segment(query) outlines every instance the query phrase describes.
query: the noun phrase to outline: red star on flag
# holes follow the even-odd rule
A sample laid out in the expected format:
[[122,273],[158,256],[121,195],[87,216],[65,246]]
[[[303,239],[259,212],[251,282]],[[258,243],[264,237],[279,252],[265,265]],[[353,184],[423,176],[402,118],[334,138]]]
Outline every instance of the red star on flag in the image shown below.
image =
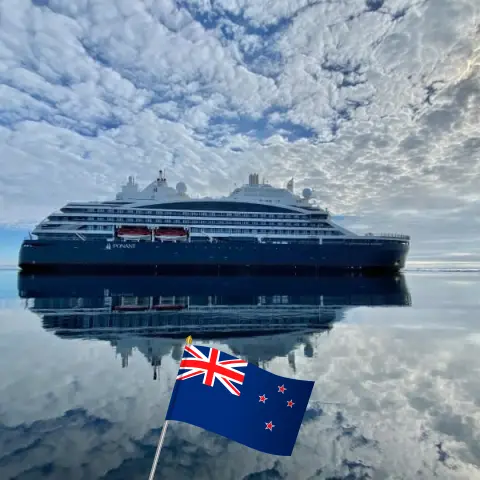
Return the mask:
[[264,395],[266,394],[259,396],[259,401],[265,403],[265,402],[267,399],[268,398]]
[[287,401],[287,405],[288,407],[292,407],[293,408],[294,403],[291,399],[290,401]]
[[279,392],[281,392],[283,394],[286,389],[283,384],[282,386],[278,386]]
[[265,422],[266,426],[266,429],[270,429],[268,430],[273,431],[273,428],[274,426],[272,421],[268,422],[269,423]]

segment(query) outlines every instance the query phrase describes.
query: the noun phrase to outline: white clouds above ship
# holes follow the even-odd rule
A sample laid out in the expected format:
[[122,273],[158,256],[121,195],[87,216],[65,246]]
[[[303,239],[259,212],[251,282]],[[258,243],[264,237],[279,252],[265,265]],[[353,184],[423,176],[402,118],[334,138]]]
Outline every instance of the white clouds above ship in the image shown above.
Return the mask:
[[361,222],[418,236],[426,244],[437,234],[461,238],[469,235],[478,245],[480,143],[478,135],[480,104],[479,66],[480,62],[478,7],[475,0],[429,2],[366,0],[329,3],[300,1],[270,2],[233,1],[205,2],[131,1],[103,1],[9,0],[0,5],[0,159],[0,223],[35,223],[68,201],[113,197],[117,186],[133,173],[141,184],[149,181],[158,168],[166,167],[171,183],[184,179],[193,194],[225,195],[254,169],[273,183],[283,184],[295,175],[297,188],[313,187],[320,202],[335,212],[365,216]]

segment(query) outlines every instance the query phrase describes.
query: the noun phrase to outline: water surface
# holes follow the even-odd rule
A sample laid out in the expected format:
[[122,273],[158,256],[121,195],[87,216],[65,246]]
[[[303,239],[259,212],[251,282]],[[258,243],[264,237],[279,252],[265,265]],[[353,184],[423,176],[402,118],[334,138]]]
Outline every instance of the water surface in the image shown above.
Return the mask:
[[16,271],[0,271],[0,343],[2,359],[0,374],[0,479],[147,479],[181,356],[184,337],[193,330],[196,341],[242,357],[278,374],[317,381],[292,458],[265,455],[195,427],[178,423],[170,423],[155,478],[184,479],[415,479],[480,479],[480,288],[479,273],[416,272],[390,279],[340,278],[226,278],[180,278],[98,277],[19,277]]

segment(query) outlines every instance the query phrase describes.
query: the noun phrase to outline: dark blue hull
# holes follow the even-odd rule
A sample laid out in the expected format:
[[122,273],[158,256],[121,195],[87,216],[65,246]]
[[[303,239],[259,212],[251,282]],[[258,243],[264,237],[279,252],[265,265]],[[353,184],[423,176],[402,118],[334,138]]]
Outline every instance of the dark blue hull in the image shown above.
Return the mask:
[[305,277],[274,275],[238,275],[230,276],[190,275],[186,276],[176,275],[112,275],[108,272],[104,275],[93,274],[85,275],[32,274],[20,272],[18,276],[18,294],[20,298],[39,298],[48,299],[73,297],[94,298],[103,298],[107,291],[112,296],[126,295],[140,297],[160,295],[165,296],[218,297],[225,303],[248,303],[253,299],[257,302],[259,296],[287,296],[295,299],[295,303],[309,303],[311,298],[315,299],[314,304],[323,295],[323,305],[376,306],[396,305],[401,306],[410,304],[410,296],[403,273],[391,275],[366,275],[362,273],[340,272],[308,277],[308,282]]
[[25,240],[22,245],[19,257],[19,267],[24,270],[78,271],[106,270],[140,271],[149,270],[160,272],[167,270],[191,271],[195,269],[214,269],[245,268],[253,270],[264,269],[299,270],[342,269],[381,270],[399,270],[404,267],[409,248],[408,244],[399,240],[390,239],[385,241],[345,240],[337,243],[311,244],[267,244],[237,241],[213,243],[207,242],[176,243],[166,242],[132,242],[93,240],[83,241],[61,240]]

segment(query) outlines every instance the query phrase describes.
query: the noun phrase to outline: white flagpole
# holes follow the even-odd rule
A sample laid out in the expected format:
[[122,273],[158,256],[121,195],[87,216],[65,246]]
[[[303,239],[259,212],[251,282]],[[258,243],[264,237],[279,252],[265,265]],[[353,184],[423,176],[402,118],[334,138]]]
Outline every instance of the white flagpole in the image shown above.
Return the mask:
[[[161,450],[164,442],[166,431],[168,427],[168,420],[165,420],[157,447],[156,452],[152,466],[149,478],[149,480],[153,480],[154,478]],[[188,345],[192,344],[192,338],[190,335],[186,340],[186,344]]]
[[166,432],[168,425],[168,420],[166,420],[163,426],[160,438],[158,443],[154,460],[152,466],[149,478],[149,480],[153,480],[155,475],[157,465],[161,449],[163,445]]

